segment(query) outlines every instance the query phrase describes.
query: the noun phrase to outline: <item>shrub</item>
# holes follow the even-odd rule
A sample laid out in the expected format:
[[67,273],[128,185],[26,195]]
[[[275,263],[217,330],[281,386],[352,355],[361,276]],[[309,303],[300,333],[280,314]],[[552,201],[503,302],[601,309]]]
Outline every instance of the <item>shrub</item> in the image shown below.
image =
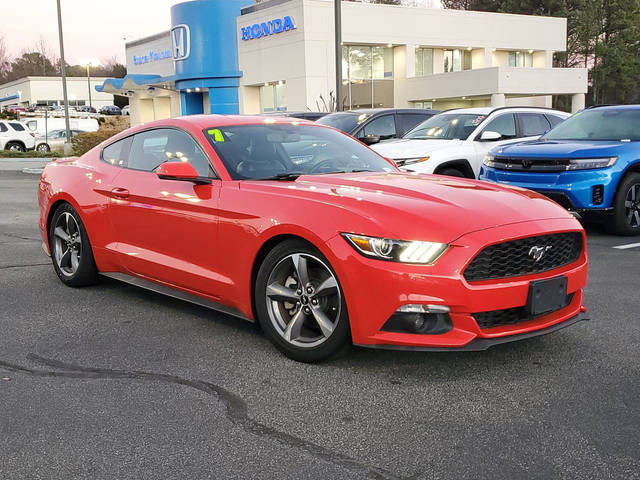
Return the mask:
[[80,156],[87,152],[97,145],[118,133],[121,130],[111,129],[101,129],[95,132],[88,132],[80,133],[71,139],[74,156]]

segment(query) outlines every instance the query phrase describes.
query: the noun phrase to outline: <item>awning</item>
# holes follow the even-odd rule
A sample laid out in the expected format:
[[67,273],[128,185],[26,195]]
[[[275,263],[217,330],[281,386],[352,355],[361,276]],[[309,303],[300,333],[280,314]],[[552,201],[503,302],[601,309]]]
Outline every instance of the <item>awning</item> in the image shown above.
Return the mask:
[[96,85],[95,88],[98,92],[111,93],[118,93],[124,90],[138,90],[143,87],[168,81],[168,78],[157,75],[133,74],[120,78],[110,78],[104,81],[103,85]]

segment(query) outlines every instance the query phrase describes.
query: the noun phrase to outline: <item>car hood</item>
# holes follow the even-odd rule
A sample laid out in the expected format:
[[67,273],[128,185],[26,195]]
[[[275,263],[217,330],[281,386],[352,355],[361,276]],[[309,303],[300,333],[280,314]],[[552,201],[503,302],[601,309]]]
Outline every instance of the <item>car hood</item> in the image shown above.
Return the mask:
[[626,143],[615,141],[579,141],[557,140],[548,140],[540,139],[516,144],[497,147],[490,152],[499,156],[519,156],[535,158],[560,157],[569,158],[590,158],[614,156],[629,148],[633,148],[633,142]]
[[277,181],[241,181],[241,188],[258,189],[287,197],[287,203],[305,209],[305,201],[321,203],[328,211],[321,215],[324,221],[334,224],[337,230],[412,240],[421,239],[449,243],[467,233],[507,224],[555,218],[573,218],[567,211],[538,193],[515,187],[508,187],[480,181],[411,173],[354,173],[350,174],[309,175],[299,177],[295,182]]
[[427,139],[423,140],[415,139],[399,139],[401,140],[390,142],[386,142],[372,145],[371,148],[381,155],[387,158],[396,159],[415,158],[425,156],[434,151],[446,148],[460,146],[463,142],[460,140],[447,140]]

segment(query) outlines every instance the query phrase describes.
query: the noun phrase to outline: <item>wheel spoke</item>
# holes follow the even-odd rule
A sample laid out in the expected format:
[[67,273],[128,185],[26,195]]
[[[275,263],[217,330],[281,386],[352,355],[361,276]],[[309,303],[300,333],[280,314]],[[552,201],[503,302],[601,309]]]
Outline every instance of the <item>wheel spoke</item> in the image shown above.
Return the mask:
[[303,312],[301,308],[291,319],[288,324],[285,330],[283,335],[285,340],[289,341],[294,340],[300,337],[301,330],[304,323],[305,314]]
[[68,267],[70,266],[71,256],[71,249],[67,248],[63,253],[60,258],[59,265],[61,268],[64,267]]
[[319,307],[313,307],[312,310],[313,315],[321,330],[324,336],[328,337],[332,334],[334,327],[333,323],[329,319]]
[[633,205],[633,201],[631,200],[626,200],[624,206],[627,208],[631,208]]
[[307,260],[303,255],[299,254],[295,254],[291,256],[294,266],[301,287],[303,287],[309,283],[309,278]]
[[69,241],[70,237],[64,230],[62,227],[56,227],[54,231],[54,235],[58,237],[64,241]]
[[638,186],[639,185],[634,185],[631,189],[630,191],[631,195],[631,200],[634,201],[636,200],[636,189]]
[[633,226],[640,226],[640,214],[638,210],[635,210],[634,214],[635,218],[635,225]]
[[316,290],[316,295],[321,296],[332,294],[337,288],[337,283],[334,277],[330,276],[319,285]]
[[632,219],[634,215],[634,210],[630,210],[627,215],[627,221],[630,225],[632,223]]
[[71,269],[74,273],[77,269],[79,264],[79,256],[77,251],[75,250],[71,250]]
[[295,303],[298,299],[295,291],[276,282],[268,285],[266,292],[267,296],[273,300],[290,302]]

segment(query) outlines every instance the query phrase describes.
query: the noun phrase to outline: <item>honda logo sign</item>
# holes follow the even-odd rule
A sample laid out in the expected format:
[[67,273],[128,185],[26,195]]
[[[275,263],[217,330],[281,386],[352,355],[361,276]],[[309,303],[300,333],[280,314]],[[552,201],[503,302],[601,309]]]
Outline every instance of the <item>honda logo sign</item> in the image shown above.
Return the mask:
[[175,26],[171,30],[171,35],[173,58],[174,61],[184,60],[190,56],[190,33],[189,26],[185,24]]

